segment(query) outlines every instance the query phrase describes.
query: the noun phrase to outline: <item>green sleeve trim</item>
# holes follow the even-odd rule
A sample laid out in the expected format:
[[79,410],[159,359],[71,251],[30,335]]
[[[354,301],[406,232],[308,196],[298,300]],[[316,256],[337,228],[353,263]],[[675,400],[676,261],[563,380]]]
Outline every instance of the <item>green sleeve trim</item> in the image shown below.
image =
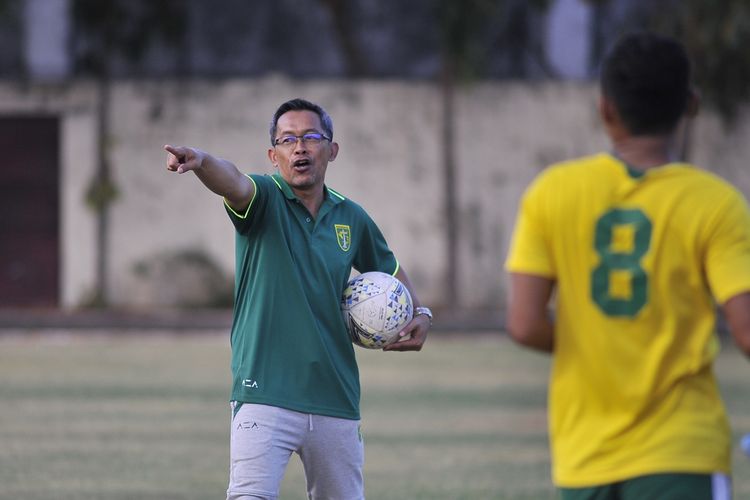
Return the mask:
[[256,183],[252,177],[248,174],[244,174],[249,178],[253,185],[254,190],[253,192],[253,196],[250,201],[247,208],[244,212],[244,214],[241,214],[235,211],[227,202],[226,198],[223,199],[226,208],[230,211],[236,216],[241,219],[246,219],[249,213],[258,192],[258,188]]
[[279,182],[278,182],[274,176],[270,176],[273,181],[275,182],[279,189],[283,192],[283,188]]
[[398,272],[400,268],[400,264],[398,260],[396,260],[396,267],[392,274],[392,276],[396,277],[395,276]]

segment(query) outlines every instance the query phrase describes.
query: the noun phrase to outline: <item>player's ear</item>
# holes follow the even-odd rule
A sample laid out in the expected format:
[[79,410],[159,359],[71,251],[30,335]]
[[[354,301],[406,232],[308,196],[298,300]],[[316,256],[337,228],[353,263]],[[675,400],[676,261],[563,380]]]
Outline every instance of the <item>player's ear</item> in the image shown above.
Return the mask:
[[330,152],[329,161],[334,161],[337,156],[339,149],[339,144],[335,142],[331,142],[330,147]]
[[602,94],[598,99],[598,108],[600,116],[605,125],[611,126],[617,122],[619,118],[619,114],[612,101]]
[[268,157],[274,167],[278,167],[278,162],[276,156],[276,152],[275,148],[271,148],[269,149],[268,150]]

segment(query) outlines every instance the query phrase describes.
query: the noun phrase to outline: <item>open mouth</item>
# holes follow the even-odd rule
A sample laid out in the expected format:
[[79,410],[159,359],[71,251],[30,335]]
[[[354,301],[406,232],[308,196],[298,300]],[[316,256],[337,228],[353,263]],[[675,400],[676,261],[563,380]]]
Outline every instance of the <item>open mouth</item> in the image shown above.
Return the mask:
[[300,159],[293,162],[293,166],[295,169],[299,169],[301,170],[306,168],[310,166],[311,162],[307,159]]

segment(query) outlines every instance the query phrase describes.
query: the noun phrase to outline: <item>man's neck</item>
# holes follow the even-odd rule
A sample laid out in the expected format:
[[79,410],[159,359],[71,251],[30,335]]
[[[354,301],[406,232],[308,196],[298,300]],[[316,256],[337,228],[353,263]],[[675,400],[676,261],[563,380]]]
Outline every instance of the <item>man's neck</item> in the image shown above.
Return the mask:
[[325,187],[322,185],[312,190],[300,190],[292,188],[293,192],[306,208],[313,218],[317,218],[319,210],[323,203],[325,196]]
[[629,136],[618,140],[613,143],[613,151],[615,156],[633,168],[639,170],[644,170],[677,161],[677,157],[672,136]]

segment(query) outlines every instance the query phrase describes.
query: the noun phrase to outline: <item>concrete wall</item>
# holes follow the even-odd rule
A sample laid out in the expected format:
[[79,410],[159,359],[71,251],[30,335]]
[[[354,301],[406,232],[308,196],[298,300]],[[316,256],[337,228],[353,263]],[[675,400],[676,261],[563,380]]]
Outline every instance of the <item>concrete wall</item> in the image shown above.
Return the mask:
[[[234,267],[233,231],[218,197],[204,188],[192,174],[180,175],[166,172],[163,144],[192,145],[229,159],[246,172],[272,173],[267,156],[269,119],[280,102],[298,95],[323,104],[334,118],[335,139],[342,147],[338,158],[329,166],[327,184],[363,205],[375,219],[413,281],[423,303],[477,310],[496,308],[504,302],[506,284],[502,268],[519,198],[530,179],[548,163],[609,148],[599,127],[595,107],[596,89],[588,84],[481,83],[460,88],[455,111],[459,239],[459,304],[445,304],[446,249],[443,198],[441,126],[442,114],[439,88],[427,83],[318,81],[303,82],[269,78],[258,80],[189,81],[124,81],[114,85],[111,107],[111,136],[107,140],[120,197],[113,207],[110,264],[110,297],[117,307],[171,306],[205,278],[183,279],[164,265],[177,255],[198,252],[215,262],[230,281]],[[62,156],[61,160],[62,296],[65,307],[75,307],[86,301],[95,283],[95,215],[85,206],[85,192],[96,165],[96,88],[88,81],[61,87],[26,87],[0,83],[0,113],[57,113],[62,123]],[[729,133],[714,116],[706,113],[695,124],[692,136],[692,160],[728,178],[750,196],[750,175],[744,161],[750,154],[750,124],[745,118]]]

